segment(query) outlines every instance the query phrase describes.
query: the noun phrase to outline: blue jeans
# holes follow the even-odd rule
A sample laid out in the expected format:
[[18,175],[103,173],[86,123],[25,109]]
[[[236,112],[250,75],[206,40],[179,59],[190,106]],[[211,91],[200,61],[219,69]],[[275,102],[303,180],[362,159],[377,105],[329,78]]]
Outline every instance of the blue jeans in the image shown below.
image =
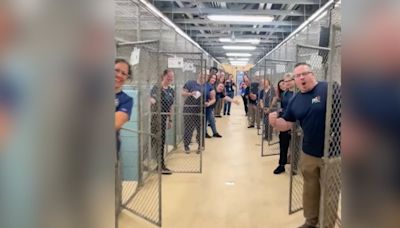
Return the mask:
[[207,128],[208,124],[210,124],[213,134],[216,134],[217,133],[215,121],[213,112],[213,108],[206,108],[206,125],[205,127],[206,131],[204,132],[207,132]]
[[[227,102],[227,100],[224,105],[224,114],[225,114],[229,113],[230,115],[231,106],[231,102]],[[232,90],[231,92],[227,92],[227,96],[231,98],[233,98],[234,94],[234,93]]]

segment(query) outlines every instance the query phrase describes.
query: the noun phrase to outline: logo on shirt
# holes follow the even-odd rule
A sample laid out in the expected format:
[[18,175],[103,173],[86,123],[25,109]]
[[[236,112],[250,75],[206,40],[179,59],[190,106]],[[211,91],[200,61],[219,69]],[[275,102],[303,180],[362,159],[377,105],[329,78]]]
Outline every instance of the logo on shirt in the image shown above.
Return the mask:
[[119,104],[119,99],[117,98],[116,97],[114,101],[115,102],[115,106],[116,108]]
[[319,103],[321,102],[320,97],[321,96],[318,96],[312,99],[312,104]]

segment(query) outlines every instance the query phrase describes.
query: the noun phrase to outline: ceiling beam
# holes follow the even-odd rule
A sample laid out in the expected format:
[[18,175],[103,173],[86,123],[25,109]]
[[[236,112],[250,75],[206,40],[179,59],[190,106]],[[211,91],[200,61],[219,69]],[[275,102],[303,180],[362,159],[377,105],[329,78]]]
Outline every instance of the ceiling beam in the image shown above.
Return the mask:
[[[320,2],[320,0],[222,0],[224,1],[218,0],[180,0],[183,2],[189,2],[193,3],[204,2],[216,2],[235,3],[247,3],[251,4],[262,3],[281,4],[294,4],[313,5],[318,5]],[[165,2],[169,2],[172,0],[152,0],[154,1]]]
[[168,7],[159,9],[161,12],[166,13],[177,13],[188,14],[186,13],[195,14],[202,14],[225,15],[256,15],[263,16],[267,15],[286,16],[309,16],[309,14],[304,15],[304,12],[297,11],[291,10],[268,10],[270,9],[263,10],[255,9],[233,10],[228,9],[206,8],[181,8]]
[[[206,24],[225,25],[229,24],[238,25],[252,25],[255,23],[245,22],[221,22],[213,21],[206,19],[176,19],[175,18],[174,23],[179,24],[196,24],[194,23],[201,24]],[[270,22],[257,22],[257,24],[275,26],[298,26],[302,23],[299,22],[283,21],[274,21]]]

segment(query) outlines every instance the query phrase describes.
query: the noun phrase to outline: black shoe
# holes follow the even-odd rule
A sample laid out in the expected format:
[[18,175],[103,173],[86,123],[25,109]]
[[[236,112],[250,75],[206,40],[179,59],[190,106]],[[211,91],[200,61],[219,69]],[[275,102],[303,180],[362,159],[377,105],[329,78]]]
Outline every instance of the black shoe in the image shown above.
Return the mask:
[[205,138],[212,138],[207,132]]
[[163,170],[160,172],[164,175],[171,175],[172,173],[172,171],[165,167],[161,169]]
[[254,128],[254,125],[250,125],[250,126],[247,127],[249,128]]
[[216,133],[212,136],[218,138],[222,138],[222,136],[218,133]]
[[221,115],[217,115],[214,117],[218,118],[222,118],[222,116]]
[[316,226],[306,224],[305,222],[302,226],[298,227],[299,228],[316,228]]
[[184,146],[185,153],[189,154],[190,153],[190,149],[189,146]]
[[272,172],[275,174],[279,174],[285,172],[285,167],[280,165]]
[[227,113],[227,115],[230,115],[230,113]]

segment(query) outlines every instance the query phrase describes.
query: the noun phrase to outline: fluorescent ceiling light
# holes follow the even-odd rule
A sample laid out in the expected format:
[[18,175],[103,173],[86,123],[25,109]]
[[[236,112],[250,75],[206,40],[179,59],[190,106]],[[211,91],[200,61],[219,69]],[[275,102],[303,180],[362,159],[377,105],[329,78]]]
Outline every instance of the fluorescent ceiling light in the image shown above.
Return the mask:
[[240,66],[244,66],[248,64],[248,62],[231,62],[231,65]]
[[226,15],[207,15],[208,19],[213,21],[232,22],[254,22],[252,23],[261,22],[270,22],[274,20],[274,17],[272,16],[244,16]]
[[220,43],[221,42],[228,43],[247,43],[258,44],[260,43],[260,39],[236,39],[232,40],[231,38],[219,38]]
[[230,61],[248,61],[251,59],[247,58],[229,58]]
[[247,64],[249,62],[247,61],[230,61],[230,63],[243,63]]
[[223,49],[228,50],[254,50],[257,48],[254,46],[223,46]]
[[251,54],[247,53],[226,53],[227,56],[231,56],[242,57],[248,57],[253,56]]

